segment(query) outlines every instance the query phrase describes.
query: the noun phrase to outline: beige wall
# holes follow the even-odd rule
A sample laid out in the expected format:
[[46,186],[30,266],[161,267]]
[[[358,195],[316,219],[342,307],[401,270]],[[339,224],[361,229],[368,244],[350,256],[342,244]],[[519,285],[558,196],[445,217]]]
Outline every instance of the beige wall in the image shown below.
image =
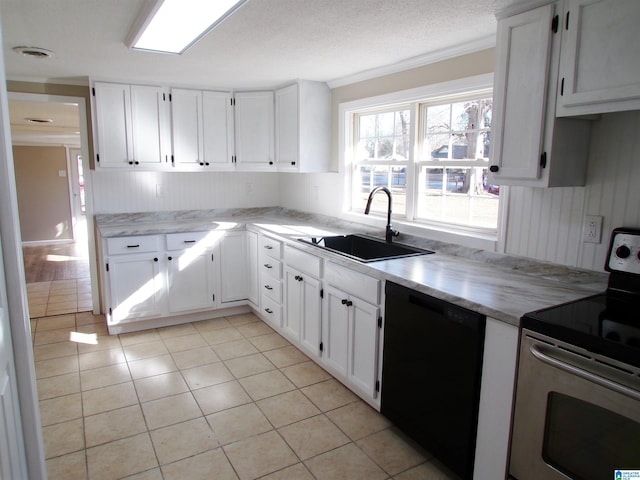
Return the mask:
[[434,63],[424,66],[336,88],[332,89],[332,158],[331,171],[338,171],[338,140],[339,104],[345,102],[386,94],[463,78],[489,73],[493,73],[495,48],[492,48]]
[[[72,225],[67,166],[66,151],[64,147],[13,146],[13,151],[22,242],[27,242],[72,239]],[[60,171],[66,172],[64,177],[59,176]]]

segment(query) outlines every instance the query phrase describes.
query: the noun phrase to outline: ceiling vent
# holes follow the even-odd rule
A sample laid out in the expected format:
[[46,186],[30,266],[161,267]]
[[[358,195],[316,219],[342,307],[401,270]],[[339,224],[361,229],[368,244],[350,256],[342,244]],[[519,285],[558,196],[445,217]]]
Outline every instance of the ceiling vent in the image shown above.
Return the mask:
[[34,58],[49,58],[53,56],[55,52],[42,48],[38,47],[16,46],[18,47],[13,47],[13,51],[21,55]]

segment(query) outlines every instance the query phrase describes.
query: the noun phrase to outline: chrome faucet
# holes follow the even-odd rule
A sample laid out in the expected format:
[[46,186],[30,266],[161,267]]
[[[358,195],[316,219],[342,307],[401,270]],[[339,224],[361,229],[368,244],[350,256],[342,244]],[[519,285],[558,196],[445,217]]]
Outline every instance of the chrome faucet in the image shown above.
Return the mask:
[[391,223],[391,216],[392,196],[390,190],[386,187],[382,186],[378,186],[373,189],[370,193],[367,202],[364,214],[369,214],[372,201],[373,197],[378,191],[382,191],[386,193],[388,200],[387,222],[385,234],[385,239],[387,243],[391,243],[394,236],[398,236],[400,232],[393,229]]

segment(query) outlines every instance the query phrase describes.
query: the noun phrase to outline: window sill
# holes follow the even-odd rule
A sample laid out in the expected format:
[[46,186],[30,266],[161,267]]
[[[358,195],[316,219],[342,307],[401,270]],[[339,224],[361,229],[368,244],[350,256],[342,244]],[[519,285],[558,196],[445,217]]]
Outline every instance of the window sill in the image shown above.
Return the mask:
[[[397,220],[392,217],[392,224],[395,229],[401,232],[398,242],[402,242],[402,234],[412,235],[438,241],[460,245],[469,248],[474,248],[492,252],[496,252],[498,243],[497,234],[488,234],[476,231],[472,232],[466,232],[449,229],[439,226],[409,222],[398,219]],[[355,222],[371,226],[379,226],[383,236],[386,223],[386,217],[378,214],[364,215],[364,214],[349,212],[343,212],[341,218],[348,221]]]

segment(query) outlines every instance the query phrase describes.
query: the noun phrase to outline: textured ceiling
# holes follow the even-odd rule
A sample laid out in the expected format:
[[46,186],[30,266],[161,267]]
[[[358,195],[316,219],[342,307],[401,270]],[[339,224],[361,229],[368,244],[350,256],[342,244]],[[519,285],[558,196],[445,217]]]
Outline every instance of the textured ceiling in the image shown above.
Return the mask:
[[[129,81],[147,81],[186,86],[241,88],[267,88],[285,83],[297,78],[330,81],[463,45],[495,36],[494,0],[252,0],[182,56],[131,51],[124,43],[138,15],[148,0],[0,0],[0,16],[2,23],[7,75],[9,79],[86,83],[88,77]],[[20,45],[42,47],[56,52],[53,58],[41,60],[16,55],[10,48]]]

